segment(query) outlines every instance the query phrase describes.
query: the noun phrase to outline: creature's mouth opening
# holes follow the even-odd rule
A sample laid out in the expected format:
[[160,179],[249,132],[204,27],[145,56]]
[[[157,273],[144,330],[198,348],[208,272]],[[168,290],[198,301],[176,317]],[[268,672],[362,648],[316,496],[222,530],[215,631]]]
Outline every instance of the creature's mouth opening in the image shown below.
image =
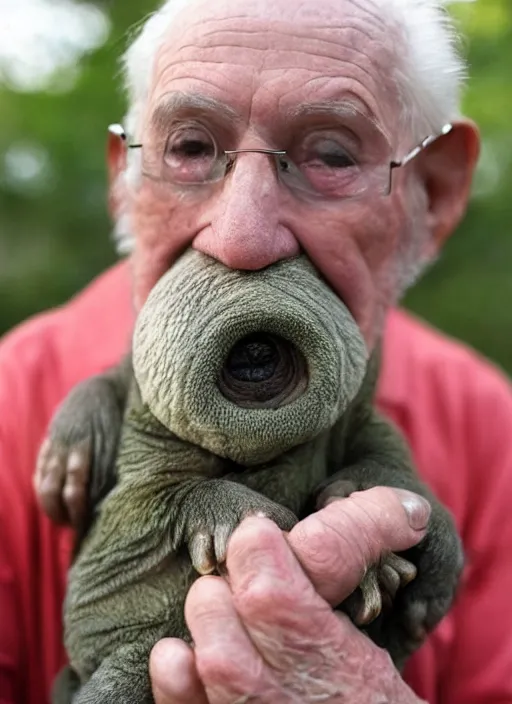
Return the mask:
[[220,374],[219,389],[226,398],[238,406],[248,408],[278,408],[290,403],[304,393],[308,383],[307,366],[302,355],[292,343],[276,335],[260,332],[243,337],[231,348]]

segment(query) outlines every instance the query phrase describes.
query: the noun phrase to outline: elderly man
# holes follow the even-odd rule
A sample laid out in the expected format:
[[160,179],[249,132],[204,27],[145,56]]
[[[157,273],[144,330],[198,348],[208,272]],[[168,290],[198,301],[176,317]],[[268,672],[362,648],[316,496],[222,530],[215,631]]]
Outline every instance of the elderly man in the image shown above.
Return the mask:
[[[411,547],[425,534],[429,507],[412,495],[378,487],[329,506],[301,523],[286,537],[266,519],[248,519],[234,534],[228,552],[229,583],[211,576],[197,581],[188,596],[186,614],[195,646],[171,640],[156,645],[149,666],[158,703],[303,702],[482,704],[512,702],[512,617],[508,599],[512,587],[510,497],[512,490],[512,395],[507,381],[485,361],[392,308],[406,288],[436,255],[465,212],[479,141],[475,127],[458,113],[459,87],[465,70],[456,52],[452,29],[436,0],[223,0],[171,0],[149,19],[125,57],[130,106],[124,132],[118,128],[109,136],[110,202],[120,243],[130,254],[130,269],[121,263],[66,306],[23,325],[4,340],[0,349],[0,686],[1,704],[39,704],[47,699],[53,678],[64,660],[60,614],[71,543],[71,529],[54,525],[39,511],[31,486],[36,454],[55,407],[75,383],[116,363],[127,349],[133,321],[131,298],[137,311],[156,282],[186,248],[192,247],[234,269],[257,270],[304,251],[351,310],[370,349],[384,335],[384,363],[377,400],[381,409],[405,431],[423,477],[453,513],[466,547],[467,569],[455,607],[410,662],[403,680],[385,655],[346,619],[331,610],[357,585],[367,564],[383,551]],[[77,487],[71,474],[64,487],[46,487],[55,516],[72,506]]]

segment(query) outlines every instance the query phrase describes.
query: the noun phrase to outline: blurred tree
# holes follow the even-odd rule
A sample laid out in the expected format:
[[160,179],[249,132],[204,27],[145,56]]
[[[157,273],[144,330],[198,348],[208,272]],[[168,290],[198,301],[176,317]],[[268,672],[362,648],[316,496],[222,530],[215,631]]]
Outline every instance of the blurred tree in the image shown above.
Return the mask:
[[[106,206],[106,179],[103,150],[107,124],[123,119],[124,101],[120,86],[118,60],[130,34],[155,6],[154,0],[83,1],[73,0],[17,0],[17,6],[51,4],[53,18],[66,11],[89,12],[75,28],[96,27],[96,40],[81,36],[82,49],[73,55],[69,31],[64,31],[53,51],[61,61],[38,82],[23,74],[24,63],[5,55],[5,49],[17,39],[14,24],[4,23],[5,38],[0,32],[0,271],[0,333],[36,312],[60,304],[116,259]],[[512,148],[510,72],[512,65],[512,3],[508,0],[483,0],[453,6],[453,11],[468,38],[465,48],[469,57],[471,76],[464,109],[480,126],[485,143],[469,214],[439,261],[407,297],[406,306],[445,331],[465,340],[512,372],[512,265],[512,239],[508,233],[512,215]],[[47,58],[42,48],[36,58],[39,69],[46,67]],[[24,27],[37,20],[25,11]],[[42,30],[39,25],[34,35],[40,42]]]
[[508,0],[480,0],[474,3],[454,5],[452,9],[468,38],[466,46],[470,67],[470,79],[464,105],[465,113],[478,123],[483,139],[483,148],[474,188],[474,195],[467,217],[453,238],[448,243],[441,258],[419,284],[410,291],[405,303],[415,312],[447,332],[466,341],[512,372],[512,308],[512,240],[510,230],[512,219],[512,92],[510,88],[510,72],[512,68],[512,3]]
[[[63,65],[50,76],[43,90],[25,89],[17,84],[0,86],[0,266],[0,332],[6,330],[27,316],[63,302],[115,259],[114,247],[109,234],[111,228],[106,207],[106,176],[104,166],[104,145],[108,123],[122,119],[124,103],[119,76],[119,57],[127,42],[127,32],[142,19],[144,4],[149,11],[156,3],[124,0],[116,3],[102,2],[94,3],[104,14],[108,37],[101,47],[86,53],[78,64]],[[78,6],[92,6],[90,3],[74,3]],[[57,0],[49,0],[49,5],[57,4]]]

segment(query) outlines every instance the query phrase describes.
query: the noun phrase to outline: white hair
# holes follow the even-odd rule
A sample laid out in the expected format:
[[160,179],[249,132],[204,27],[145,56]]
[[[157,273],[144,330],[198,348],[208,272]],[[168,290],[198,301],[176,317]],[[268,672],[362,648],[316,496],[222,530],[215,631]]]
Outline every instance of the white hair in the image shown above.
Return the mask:
[[[461,88],[466,76],[466,66],[460,54],[458,36],[452,19],[445,9],[450,0],[372,0],[381,11],[385,21],[398,35],[396,74],[404,110],[420,122],[419,132],[438,130],[447,122],[459,116],[459,108]],[[140,116],[148,96],[154,60],[175,15],[188,4],[191,0],[166,0],[162,6],[149,17],[123,57],[125,84],[128,95],[129,109],[126,122],[126,129],[133,134],[137,132]]]
[[399,41],[395,71],[395,79],[402,102],[403,116],[413,136],[420,139],[430,134],[438,132],[446,124],[459,118],[462,91],[467,77],[467,65],[462,53],[462,42],[453,19],[445,8],[451,0],[384,0],[376,0],[384,11],[389,11],[389,24],[398,33]]
[[[396,38],[395,81],[401,103],[402,130],[406,130],[412,139],[421,139],[430,134],[438,132],[445,124],[459,118],[461,92],[466,76],[466,65],[461,55],[458,34],[446,7],[450,0],[372,0]],[[128,99],[128,110],[124,124],[130,137],[140,139],[141,118],[148,99],[155,58],[175,15],[189,4],[190,0],[168,0],[145,21],[123,57],[124,78]],[[135,187],[140,176],[140,155],[132,153],[124,180],[128,187]],[[122,218],[123,224],[117,224],[115,235],[120,251],[127,252],[131,249],[131,237],[127,232],[128,218]]]

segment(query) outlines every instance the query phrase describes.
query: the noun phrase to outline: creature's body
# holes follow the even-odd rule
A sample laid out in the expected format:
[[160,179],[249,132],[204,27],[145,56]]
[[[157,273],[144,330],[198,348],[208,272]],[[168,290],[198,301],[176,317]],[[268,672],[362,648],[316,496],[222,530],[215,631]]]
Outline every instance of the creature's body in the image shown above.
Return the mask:
[[[276,451],[275,438],[250,450],[244,458],[243,432],[238,441],[219,435],[201,425],[199,445],[189,441],[194,427],[186,413],[188,399],[171,399],[169,389],[152,385],[154,367],[169,357],[167,345],[151,345],[157,361],[145,366],[149,352],[140,357],[145,335],[150,345],[150,317],[134,341],[134,374],[123,372],[124,387],[128,394],[115,468],[110,457],[96,457],[92,469],[102,468],[104,487],[108,487],[116,476],[116,485],[102,501],[96,518],[81,544],[71,571],[65,609],[65,639],[71,665],[81,684],[74,703],[119,702],[125,704],[152,701],[148,670],[149,651],[160,638],[170,636],[189,639],[183,613],[186,594],[193,580],[224,561],[228,537],[246,515],[263,512],[285,530],[331,497],[345,497],[354,491],[382,485],[406,488],[426,496],[432,504],[431,526],[424,542],[401,558],[391,555],[367,575],[361,587],[363,604],[348,601],[344,606],[377,643],[388,649],[399,668],[446,611],[452,601],[461,566],[460,546],[449,515],[417,478],[405,445],[397,433],[372,408],[378,369],[378,353],[373,354],[368,364],[349,340],[347,344],[346,385],[353,389],[320,430],[301,429],[302,441],[293,443],[290,436],[283,452]],[[83,392],[62,408],[54,427],[61,438],[66,435],[70,414],[76,427]],[[306,357],[310,372],[307,393],[314,393],[316,381],[315,365],[323,365],[324,343],[320,357]],[[55,702],[70,701],[70,670],[56,689]],[[113,394],[112,376],[88,382],[102,385],[101,395]],[[292,392],[283,408],[274,407],[274,415],[293,413],[295,397]],[[248,408],[240,418],[265,417],[266,410]],[[115,418],[112,425],[95,431],[119,433]],[[161,319],[157,303],[148,301],[152,314]],[[304,345],[306,349],[316,332],[314,324]],[[233,435],[236,439],[238,415],[233,416]],[[231,407],[219,397],[220,410]],[[174,422],[180,429],[179,435],[169,426]],[[82,407],[85,420],[92,408]],[[385,604],[379,616],[381,591]],[[411,573],[411,561],[419,571]],[[320,408],[311,420],[321,416]],[[347,331],[341,328],[340,341]]]

